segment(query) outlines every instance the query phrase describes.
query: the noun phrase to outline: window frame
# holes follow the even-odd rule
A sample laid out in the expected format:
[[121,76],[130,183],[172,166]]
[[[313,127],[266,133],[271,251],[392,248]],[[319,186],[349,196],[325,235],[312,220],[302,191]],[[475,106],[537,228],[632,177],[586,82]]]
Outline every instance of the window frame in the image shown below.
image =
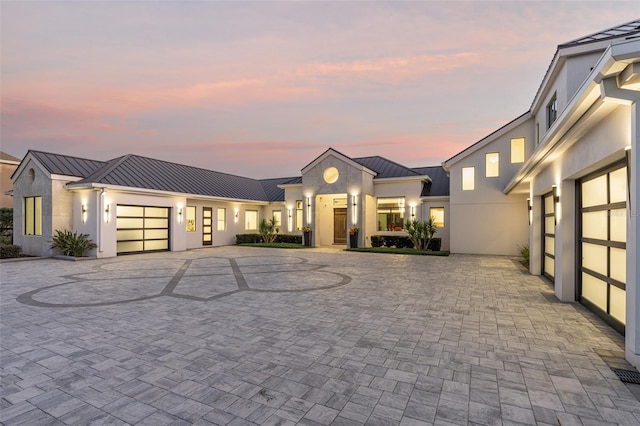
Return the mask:
[[[511,164],[517,164],[524,163],[526,158],[526,141],[525,137],[516,137],[510,139],[510,158]],[[522,154],[516,156],[515,153]],[[514,149],[515,146],[518,149]]]
[[[461,176],[462,180],[461,185],[462,191],[474,191],[475,189],[475,166],[466,166],[461,168]],[[468,182],[466,179],[470,178],[471,180],[470,184],[471,183],[470,187],[468,187]],[[469,176],[465,174],[465,171],[470,171],[471,175]]]
[[[216,230],[219,231],[226,231],[227,229],[226,208],[218,207],[216,210]],[[221,216],[221,212],[222,210],[222,214]],[[222,228],[221,230],[221,226],[222,224]]]
[[[256,231],[258,230],[258,226],[259,216],[258,210],[248,209],[244,211],[245,215],[245,230],[249,231],[250,230]],[[255,214],[255,227],[253,228],[248,227],[248,218],[249,214]]]
[[[499,177],[500,171],[500,153],[498,152],[491,152],[485,154],[485,177],[491,178],[495,177]],[[497,160],[495,164],[495,174],[489,174],[490,168],[490,156],[497,156]]]
[[282,210],[272,210],[272,218],[275,218],[276,220],[275,226],[280,227],[282,226]]
[[439,206],[435,207],[435,206],[429,208],[429,217],[435,217],[432,212],[434,210],[441,210],[442,212],[442,220],[441,225],[437,225],[439,224],[434,220],[434,225],[439,228],[443,228],[446,226],[445,215],[445,207],[443,206]]
[[[197,210],[196,206],[191,206],[187,205],[185,212],[185,226],[186,232],[197,232],[197,219],[196,221]],[[192,212],[192,214],[189,213]]]
[[547,129],[549,129],[557,119],[558,114],[557,99],[557,93],[555,93],[547,104],[545,109],[546,111],[547,125]]
[[[406,196],[394,196],[390,197],[376,197],[376,221],[377,223],[376,228],[378,232],[391,231],[389,232],[404,231],[404,222],[406,219]],[[398,227],[396,224],[396,220],[392,220],[389,226],[389,220],[387,220],[387,229],[381,229],[381,224],[378,219],[380,214],[385,214],[389,215],[393,218],[394,216],[393,207],[383,208],[383,210],[389,210],[386,212],[384,211],[381,213],[380,205],[382,200],[402,200],[397,206],[398,210],[397,216],[398,215],[401,223]]]
[[303,224],[303,201],[301,200],[296,200],[296,229],[298,230],[302,230]]
[[[29,196],[24,198],[23,204],[24,212],[23,232],[25,236],[42,236],[42,212],[43,214],[42,196]],[[28,200],[32,200],[32,205],[28,207]],[[28,233],[28,229],[32,229],[32,233]],[[29,227],[29,219],[33,219],[30,221],[32,222]]]

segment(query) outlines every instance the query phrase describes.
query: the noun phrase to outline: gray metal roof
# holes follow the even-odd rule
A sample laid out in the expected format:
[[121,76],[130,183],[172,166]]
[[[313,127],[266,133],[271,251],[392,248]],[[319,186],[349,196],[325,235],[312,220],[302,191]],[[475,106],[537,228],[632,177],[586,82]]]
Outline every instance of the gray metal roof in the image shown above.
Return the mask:
[[621,37],[630,38],[634,36],[640,36],[640,18],[596,33],[595,33],[570,41],[559,45],[558,47],[561,48],[579,45],[594,42],[617,38]]
[[431,182],[425,182],[422,191],[421,196],[450,196],[450,179],[448,173],[444,170],[442,166],[430,166],[428,167],[421,167],[411,169],[422,175],[427,175],[431,178]]
[[103,167],[76,184],[89,183],[98,183],[181,193],[201,195],[234,199],[260,201],[268,201],[268,198],[260,181],[254,179],[183,165],[130,154],[110,161]]
[[386,178],[419,176],[419,174],[413,170],[385,158],[378,156],[370,156],[372,157],[352,158],[352,160],[378,173],[375,179]]
[[55,174],[69,176],[73,176],[85,178],[107,163],[105,162],[58,154],[47,153],[40,151],[33,151],[29,150],[26,157],[31,153],[50,173]]
[[22,160],[2,151],[0,151],[0,160],[11,161],[15,162],[19,162]]
[[267,197],[268,201],[273,202],[280,201],[284,201],[285,197],[285,193],[284,189],[278,188],[278,185],[293,184],[302,184],[302,177],[289,177],[287,178],[278,178],[264,179],[260,180],[261,183]]

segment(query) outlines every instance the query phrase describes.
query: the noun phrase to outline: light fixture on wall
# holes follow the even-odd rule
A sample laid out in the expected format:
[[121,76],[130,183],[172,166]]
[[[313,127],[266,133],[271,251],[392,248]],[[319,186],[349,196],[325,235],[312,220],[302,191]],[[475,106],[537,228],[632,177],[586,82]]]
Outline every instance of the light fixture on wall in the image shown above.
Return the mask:
[[532,224],[532,213],[533,215],[532,208],[532,200],[531,198],[527,198],[528,217],[530,227]]
[[410,215],[412,220],[415,220],[416,214],[416,207],[415,203],[411,203],[410,206]]
[[234,223],[238,223],[239,217],[239,210],[240,209],[236,208],[234,210]]
[[626,164],[627,184],[627,195],[628,199],[627,200],[629,204],[627,210],[630,214],[632,209],[631,200],[631,152],[632,146],[626,146],[625,149]]
[[292,216],[292,207],[289,207],[287,208],[288,212],[288,232],[292,232],[293,221]]
[[307,225],[309,225],[312,223],[311,208],[311,196],[308,196],[307,199]]
[[87,219],[87,207],[86,202],[83,202],[81,208],[81,220],[83,224],[86,223]]
[[110,205],[111,204],[107,203],[105,205],[104,215],[104,219],[105,223],[109,223],[110,219]]
[[182,207],[178,207],[178,223],[182,223],[183,219],[183,209]]
[[558,193],[558,189],[557,185],[552,185],[553,196],[554,204],[554,214],[555,224],[557,224],[559,220],[560,199],[560,197]]

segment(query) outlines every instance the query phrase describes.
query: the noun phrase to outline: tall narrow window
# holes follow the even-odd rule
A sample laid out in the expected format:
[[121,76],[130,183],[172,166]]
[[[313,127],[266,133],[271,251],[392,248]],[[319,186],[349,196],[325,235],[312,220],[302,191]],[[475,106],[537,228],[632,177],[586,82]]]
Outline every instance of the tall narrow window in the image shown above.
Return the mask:
[[282,211],[280,210],[273,210],[272,213],[272,217],[275,218],[275,223],[277,227],[280,227],[282,222]]
[[377,198],[377,205],[378,231],[402,231],[405,217],[405,197],[396,197],[394,198]]
[[42,235],[42,196],[24,197],[24,219],[25,217],[24,229],[25,235]]
[[441,228],[445,226],[444,209],[444,207],[431,207],[430,210],[430,217],[434,217],[434,225],[437,227]]
[[475,167],[462,167],[462,191],[470,191],[475,189]]
[[196,207],[194,206],[187,206],[186,209],[186,231],[189,232],[195,232],[196,230]]
[[540,127],[539,123],[536,123],[535,132],[535,138],[536,144],[537,146],[540,142]]
[[258,211],[256,210],[246,210],[245,213],[245,230],[257,230],[258,216]]
[[296,203],[296,228],[297,230],[301,230],[303,226],[303,203],[301,200],[297,200]]
[[557,104],[557,98],[555,94],[554,94],[551,100],[547,105],[546,109],[547,117],[547,129],[550,128],[557,118],[557,111],[558,113]]
[[224,208],[218,208],[217,211],[217,230],[220,231],[225,231],[226,229],[226,209]]
[[525,138],[511,138],[511,163],[521,163],[525,161]]
[[486,177],[499,177],[499,153],[488,153],[485,155],[486,171]]

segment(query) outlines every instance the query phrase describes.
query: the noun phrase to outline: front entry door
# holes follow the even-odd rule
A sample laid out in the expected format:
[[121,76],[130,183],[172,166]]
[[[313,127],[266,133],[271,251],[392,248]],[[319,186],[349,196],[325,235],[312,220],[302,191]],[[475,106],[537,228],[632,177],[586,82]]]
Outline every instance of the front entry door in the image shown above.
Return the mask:
[[203,207],[203,224],[202,228],[203,230],[203,245],[212,245],[212,208],[208,207]]
[[335,208],[334,211],[334,244],[346,244],[347,222],[347,208]]

